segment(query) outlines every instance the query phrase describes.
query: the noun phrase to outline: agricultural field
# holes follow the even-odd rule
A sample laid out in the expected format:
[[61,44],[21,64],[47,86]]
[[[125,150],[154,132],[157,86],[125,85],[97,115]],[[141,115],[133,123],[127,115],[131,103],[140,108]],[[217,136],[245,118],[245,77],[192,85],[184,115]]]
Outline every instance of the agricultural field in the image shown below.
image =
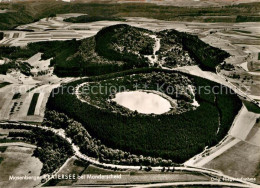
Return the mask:
[[[30,156],[35,157],[41,161],[42,163],[38,180],[42,181],[46,177],[43,175],[49,174],[53,172],[57,169],[62,166],[65,161],[72,156],[73,152],[71,146],[61,137],[48,130],[37,129],[37,128],[20,125],[18,126],[14,126],[10,124],[1,124],[1,128],[8,131],[8,135],[1,140],[6,140],[11,142],[4,142],[0,145],[7,146],[14,146],[29,147],[34,149]],[[12,132],[8,130],[13,129]],[[49,156],[53,156],[50,158]]]
[[26,187],[31,187],[36,185],[41,182],[40,181],[40,180],[33,181],[29,180],[22,180],[22,182],[13,181],[9,181],[9,175],[18,176],[30,175],[35,176],[39,175],[41,170],[42,164],[39,160],[38,158],[32,156],[33,150],[34,152],[34,147],[24,147],[21,143],[21,146],[14,145],[6,146],[1,146],[3,144],[0,144],[0,148],[5,147],[6,147],[5,151],[0,150],[0,158],[3,159],[0,164],[1,175],[0,176],[0,186],[3,187],[16,187],[22,184]]
[[[65,174],[67,175],[74,174],[78,176],[80,175],[88,168],[89,164],[86,163],[79,160],[75,157],[73,157],[69,159],[66,161],[65,167],[64,165],[57,174],[61,174],[59,175]],[[44,186],[67,186],[71,185],[77,181],[77,179],[75,178],[71,180],[65,180],[53,179],[47,182]]]
[[[43,18],[51,18],[55,15],[69,13],[87,13],[92,16],[97,16],[104,15],[108,18],[113,17],[144,17],[164,20],[183,21],[212,22],[226,22],[249,21],[254,21],[260,16],[256,13],[259,12],[259,2],[236,4],[238,5],[219,7],[220,6],[207,7],[206,9],[202,8],[192,7],[158,6],[160,5],[145,3],[147,4],[135,3],[120,3],[115,5],[108,3],[85,3],[79,2],[71,3],[70,6],[65,2],[50,0],[52,1],[36,1],[28,3],[16,3],[15,5],[6,3],[1,4],[0,9],[9,9],[9,12],[1,15],[1,25],[0,29],[6,29],[4,30],[12,29],[19,25],[34,22]],[[13,12],[18,12],[18,15],[17,15]]]
[[[168,171],[167,173],[167,167],[165,171],[166,172],[149,172],[135,171],[131,171],[115,172],[111,170],[106,170],[90,165],[82,174],[83,176],[89,174],[95,175],[96,174],[101,174],[105,175],[107,174],[120,175],[121,173],[121,179],[110,180],[109,182],[110,184],[123,184],[123,185],[127,184],[131,184],[135,183],[138,184],[150,182],[152,183],[155,182],[163,182],[190,181],[208,181],[210,178],[202,175],[203,174],[175,172]],[[73,185],[95,185],[104,184],[108,183],[107,181],[86,180],[82,179],[74,183]]]
[[[238,178],[242,177],[255,178],[255,182],[260,182],[260,175],[259,177],[260,172],[259,165],[260,159],[259,155],[260,149],[259,147],[243,141],[240,141],[234,146],[222,154],[205,165],[203,166],[205,167],[219,170],[226,174],[231,175]],[[239,163],[235,162],[239,160]],[[247,155],[250,153],[252,155]],[[228,169],[227,167],[228,164]]]
[[[93,2],[79,1],[67,2],[50,0],[44,1],[0,2],[0,187],[87,186],[152,186],[223,187],[258,187],[260,182],[259,176],[260,110],[260,46],[260,31],[259,2],[239,1],[193,1],[188,5],[188,1],[150,1],[146,3],[122,1],[112,2]],[[120,175],[120,179],[105,180],[89,179],[65,179],[64,174],[86,177],[90,175]],[[41,177],[36,181],[8,181],[10,174]],[[57,179],[58,175],[64,178]]]
[[[43,119],[46,104],[51,91],[55,87],[59,86],[60,82],[72,80],[72,78],[66,78],[60,79],[55,75],[53,73],[53,68],[49,67],[50,63],[50,59],[45,60],[41,60],[41,53],[37,53],[28,57],[30,58],[25,58],[24,63],[22,64],[19,62],[13,63],[14,66],[4,67],[4,65],[9,65],[8,61],[4,64],[0,65],[0,70],[6,69],[4,73],[0,75],[1,84],[0,95],[0,101],[2,105],[0,107],[0,120],[23,121],[37,122],[41,122]],[[34,95],[38,95],[38,97],[33,97]],[[27,66],[20,66],[25,64]],[[32,103],[32,99],[34,99]]]
[[74,173],[79,174],[83,177],[89,175],[93,175],[93,176],[101,174],[104,175],[117,175],[122,177],[116,180],[95,180],[79,179],[71,180],[56,180],[54,179],[48,182],[45,186],[72,186],[70,185],[77,186],[95,186],[110,184],[114,184],[123,185],[135,183],[159,182],[163,182],[168,181],[166,182],[187,181],[208,181],[209,177],[202,175],[203,174],[176,172],[168,171],[166,167],[165,172],[154,172],[132,171],[112,171],[114,170],[100,168],[92,165],[82,163],[82,162],[72,158],[68,162],[59,173],[62,174],[72,174]]
[[[111,113],[111,109],[98,109],[106,105],[104,101],[108,100],[108,96],[99,95],[95,96],[88,95],[82,99],[89,98],[90,103],[95,103],[98,107],[94,106],[78,99],[76,94],[74,95],[69,92],[61,92],[52,97],[50,97],[47,106],[48,109],[55,110],[62,112],[82,123],[91,134],[99,139],[110,147],[117,148],[138,154],[143,154],[155,157],[162,157],[178,163],[183,162],[199,151],[202,151],[205,146],[215,144],[222,139],[229,129],[236,115],[241,107],[241,103],[238,97],[229,93],[219,95],[205,94],[205,91],[201,91],[201,93],[195,97],[199,104],[196,110],[183,110],[184,108],[190,109],[189,104],[195,96],[188,96],[183,92],[184,98],[181,94],[175,93],[170,97],[178,96],[178,105],[184,113],[178,114],[178,109],[176,114],[153,116],[143,116],[135,113],[132,115],[128,111],[127,116]],[[188,77],[186,82],[184,77],[179,77],[182,82],[178,81],[178,75],[174,75],[170,70],[168,75],[156,77],[156,73],[164,74],[159,71],[151,74],[151,78],[147,75],[140,74],[131,78],[131,72],[129,77],[126,76],[122,78],[123,82],[121,85],[126,86],[126,89],[133,90],[132,85],[136,83],[155,83],[165,82],[170,84],[170,79],[163,80],[167,77],[177,77],[174,79],[174,85],[180,84],[180,92],[192,82],[188,81],[192,78],[197,91],[201,87],[208,85],[212,87],[218,84],[196,77]],[[116,80],[120,87],[120,80],[116,79],[111,79],[110,84],[107,80],[104,84],[100,77],[101,83],[107,86],[115,84]],[[85,82],[82,80],[70,83],[73,85],[78,85]],[[146,86],[152,90],[156,86],[151,85]],[[118,111],[118,107],[112,107],[112,111]],[[138,82],[138,79],[144,80],[144,82]],[[62,100],[70,101],[66,104]],[[157,81],[151,80],[152,76]],[[189,133],[184,130],[189,128]],[[103,119],[97,119],[100,115]],[[85,79],[92,83],[92,80]],[[113,78],[118,78],[115,74]],[[138,73],[133,71],[132,74]],[[148,73],[152,71],[148,69]],[[207,135],[203,130],[207,131]],[[123,136],[121,132],[125,132]],[[130,87],[126,84],[129,83]],[[105,76],[103,79],[107,79]],[[157,138],[155,142],[154,138]],[[171,143],[175,143],[173,146]]]

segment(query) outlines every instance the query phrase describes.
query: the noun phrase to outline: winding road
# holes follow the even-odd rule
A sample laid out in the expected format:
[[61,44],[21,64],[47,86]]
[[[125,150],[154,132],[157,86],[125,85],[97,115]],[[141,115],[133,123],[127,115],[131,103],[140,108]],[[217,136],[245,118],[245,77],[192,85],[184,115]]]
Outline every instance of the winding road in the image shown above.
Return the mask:
[[[0,122],[0,125],[9,125],[20,126],[18,125],[29,127],[37,128],[51,131],[55,134],[63,138],[68,142],[70,143],[75,154],[75,156],[88,162],[92,164],[100,166],[105,168],[109,167],[114,168],[128,170],[139,170],[141,166],[132,166],[118,165],[102,163],[95,159],[87,156],[86,155],[81,153],[78,146],[71,142],[73,141],[65,135],[65,131],[62,129],[56,129],[49,127],[36,125],[32,124],[20,123]],[[174,167],[175,171],[179,171],[194,172],[206,174],[210,176],[216,177],[216,179],[221,180],[226,179],[224,180],[228,180],[228,182],[214,182],[216,181],[208,182],[196,182],[202,184],[195,184],[195,182],[194,181],[194,185],[221,185],[226,186],[231,182],[238,187],[250,187],[255,188],[259,187],[259,185],[246,181],[242,179],[238,179],[225,175],[221,172],[214,170],[204,168],[194,167],[185,166],[181,167]],[[156,166],[158,167],[152,167],[152,170],[157,171],[161,171],[162,167],[160,166]],[[148,187],[155,186],[156,184],[151,184],[153,185],[148,184],[150,185],[144,185],[144,187]],[[169,184],[165,184],[161,183],[163,184],[157,184],[157,186],[166,186]],[[188,183],[187,182],[183,182],[183,184],[179,183],[179,185],[187,185]],[[169,183],[170,187],[171,183]]]

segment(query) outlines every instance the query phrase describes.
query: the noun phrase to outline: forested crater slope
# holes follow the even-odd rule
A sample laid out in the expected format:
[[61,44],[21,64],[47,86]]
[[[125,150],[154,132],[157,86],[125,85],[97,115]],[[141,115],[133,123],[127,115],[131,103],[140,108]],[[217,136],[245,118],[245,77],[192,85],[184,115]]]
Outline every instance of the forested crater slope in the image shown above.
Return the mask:
[[[138,69],[94,77],[85,78],[68,84],[54,90],[47,104],[47,109],[57,111],[65,114],[79,122],[86,128],[93,137],[99,139],[109,147],[130,152],[134,154],[155,157],[161,157],[179,163],[183,162],[200,152],[207,146],[212,146],[218,143],[227,133],[231,126],[234,119],[241,107],[241,102],[237,95],[229,89],[216,83],[205,79],[171,71],[152,68],[147,68],[143,69]],[[126,89],[133,90],[132,85],[134,85],[136,80],[151,83],[148,89],[154,90],[153,85],[161,80],[164,82],[171,84],[174,77],[179,79],[174,81],[174,85],[183,85],[183,89],[192,84],[196,89],[195,98],[198,102],[199,106],[193,108],[190,102],[194,96],[185,94],[181,95],[176,99],[180,101],[177,106],[181,108],[182,113],[166,113],[159,115],[145,115],[138,113],[132,113],[114,106],[108,107],[105,101],[109,99],[110,94],[116,93],[116,90],[105,95],[98,93],[92,96],[85,96],[86,98],[90,97],[90,102],[81,101],[73,90],[75,88],[81,84],[88,83],[112,84],[115,86],[124,85]],[[124,113],[118,113],[121,109]],[[167,95],[174,99],[174,96]],[[182,83],[182,79],[187,81]],[[121,79],[117,83],[118,78]],[[217,92],[209,92],[209,90]],[[222,90],[226,92],[220,92]]]

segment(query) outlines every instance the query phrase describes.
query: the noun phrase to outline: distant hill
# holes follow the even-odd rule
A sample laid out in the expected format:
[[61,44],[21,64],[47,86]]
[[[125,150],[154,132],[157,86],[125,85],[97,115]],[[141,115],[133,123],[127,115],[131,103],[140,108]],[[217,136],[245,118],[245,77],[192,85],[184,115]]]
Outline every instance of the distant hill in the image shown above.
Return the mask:
[[[100,19],[100,15],[106,18],[141,17],[153,18],[162,20],[183,21],[212,22],[237,22],[236,17],[238,16],[247,17],[246,21],[252,21],[251,17],[255,16],[253,20],[259,17],[260,7],[260,2],[250,3],[246,3],[235,5],[231,3],[217,3],[215,6],[213,1],[178,1],[179,2],[171,1],[159,1],[157,2],[167,6],[160,6],[153,3],[138,3],[134,2],[117,3],[120,1],[88,1],[82,0],[69,3],[55,0],[45,0],[31,1],[23,0],[26,2],[4,3],[0,3],[0,9],[9,11],[0,14],[0,30],[9,30],[15,28],[20,25],[35,22],[43,18],[50,17],[57,14],[70,13],[78,13],[87,14],[91,17]],[[208,6],[211,2],[212,5]]]
[[[15,47],[0,47],[0,58],[8,58],[12,60],[27,59],[39,52],[43,53],[42,59],[46,59],[53,58],[50,65],[54,66],[54,73],[61,77],[73,76],[88,76],[99,75],[127,70],[152,66],[159,67],[165,67],[172,68],[180,66],[194,65],[197,64],[204,70],[215,71],[216,66],[230,55],[226,52],[210,46],[202,41],[196,36],[172,30],[168,30],[156,33],[145,29],[134,27],[125,24],[121,24],[104,28],[93,37],[87,38],[82,40],[58,41],[31,43],[25,48]],[[155,51],[155,39],[160,38],[160,42],[157,51]]]

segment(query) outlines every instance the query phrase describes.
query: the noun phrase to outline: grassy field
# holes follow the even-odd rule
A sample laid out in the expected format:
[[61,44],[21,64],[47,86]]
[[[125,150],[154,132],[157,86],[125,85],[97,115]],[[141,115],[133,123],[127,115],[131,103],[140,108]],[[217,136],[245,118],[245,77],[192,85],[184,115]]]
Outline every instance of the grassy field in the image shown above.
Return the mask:
[[[52,131],[48,131],[36,128],[21,126],[23,125],[16,126],[17,129],[22,129],[24,128],[31,129],[31,131],[17,132],[9,132],[9,133],[8,137],[17,138],[22,138],[31,144],[35,145],[38,147],[33,151],[33,156],[39,159],[43,164],[41,171],[41,175],[51,173],[61,166],[65,161],[73,155],[73,151],[69,143],[61,137],[54,134]],[[7,125],[7,128],[12,128],[15,126],[9,125]]]
[[[67,164],[62,168],[58,174],[77,174],[75,175],[79,176],[88,168],[88,164],[83,162],[79,160],[74,158],[70,158]],[[76,179],[68,180],[51,179],[51,180],[47,182],[44,186],[66,186],[71,185],[77,181]]]
[[106,169],[100,168],[93,165],[89,165],[87,169],[82,173],[85,174],[100,174],[104,175],[117,174],[130,174],[131,171],[117,171]]
[[27,115],[34,115],[36,105],[38,100],[39,94],[40,93],[34,93],[30,104],[30,107],[29,107]]
[[209,181],[210,178],[200,174],[183,172],[179,172],[175,171],[176,172],[167,171],[167,167],[165,171],[166,172],[159,172],[131,171],[117,171],[102,169],[92,165],[91,165],[84,171],[83,175],[94,174],[92,175],[97,175],[101,174],[104,175],[121,175],[121,179],[103,180],[104,181],[100,180],[99,181],[95,180],[91,180],[83,179],[76,182],[75,185],[85,184],[86,185],[104,184],[104,185],[108,183],[113,184],[122,184],[122,186],[126,186],[128,184],[132,184],[145,183],[150,182],[148,183],[164,182],[193,181]]
[[221,7],[205,7],[207,8],[199,7],[185,7],[163,6],[152,4],[131,3],[115,4],[84,3],[76,2],[70,4],[61,2],[49,1],[29,1],[31,2],[9,3],[1,3],[0,8],[10,10],[9,12],[1,14],[0,21],[0,30],[11,29],[19,25],[33,22],[45,17],[50,17],[56,14],[67,13],[86,13],[90,16],[95,17],[103,16],[105,20],[112,17],[143,17],[154,18],[164,20],[186,21],[217,22],[259,21],[259,17],[258,13],[260,8],[259,3],[245,3],[236,5]]
[[72,162],[76,159],[71,159],[65,167],[59,172],[63,174],[71,173],[70,174],[76,173],[78,175],[82,175],[82,177],[85,175],[100,175],[98,174],[107,175],[121,175],[121,179],[117,180],[92,180],[82,179],[73,181],[69,180],[57,180],[53,179],[48,182],[43,186],[56,186],[85,185],[83,186],[99,184],[98,185],[102,184],[107,185],[108,183],[115,184],[121,184],[124,186],[127,184],[135,183],[158,182],[163,182],[186,181],[209,181],[209,178],[203,175],[194,173],[172,172],[171,171],[167,172],[167,167],[165,172],[156,172],[134,171],[129,170],[127,171],[117,171],[100,168],[90,164],[87,168],[84,166],[77,166]]
[[3,157],[0,157],[0,165],[1,163],[4,159]]
[[34,149],[30,148],[15,146],[8,146],[8,148],[5,153],[0,153],[0,158],[4,158],[0,165],[0,172],[1,187],[32,187],[36,185],[40,182],[40,179],[35,181],[29,180],[13,181],[9,181],[9,176],[13,175],[14,176],[25,176],[23,175],[32,176],[39,176],[42,165],[42,163],[36,158],[32,156]]
[[239,178],[243,177],[246,178],[256,178],[256,183],[260,183],[260,148],[254,145],[249,144],[245,142],[241,141],[233,147],[222,154],[205,165],[204,167],[209,168],[210,168],[222,171],[224,174]]

